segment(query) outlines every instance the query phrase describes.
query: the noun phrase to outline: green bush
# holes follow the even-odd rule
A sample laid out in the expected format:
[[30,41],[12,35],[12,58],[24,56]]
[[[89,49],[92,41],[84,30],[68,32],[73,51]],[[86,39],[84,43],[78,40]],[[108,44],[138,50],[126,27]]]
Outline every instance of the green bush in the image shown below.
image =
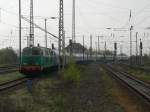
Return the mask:
[[69,64],[67,66],[62,72],[63,76],[63,79],[68,82],[72,82],[74,84],[78,87],[80,84],[80,72],[78,68],[77,68],[75,63],[72,59]]

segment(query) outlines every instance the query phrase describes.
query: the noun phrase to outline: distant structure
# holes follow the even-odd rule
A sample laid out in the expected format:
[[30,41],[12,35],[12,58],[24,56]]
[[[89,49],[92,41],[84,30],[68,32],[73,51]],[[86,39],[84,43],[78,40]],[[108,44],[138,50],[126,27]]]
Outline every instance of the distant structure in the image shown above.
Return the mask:
[[67,52],[71,52],[72,49],[72,52],[77,54],[78,53],[83,53],[83,50],[85,54],[88,50],[88,49],[84,47],[84,46],[79,43],[72,43],[72,45],[69,45],[65,48]]
[[[73,54],[83,53],[84,50],[84,53],[90,53],[90,48],[88,49],[79,43],[73,43],[73,42],[70,44],[65,48],[66,52],[70,53],[71,52],[75,53]],[[108,55],[112,55],[113,56],[114,55],[114,51],[105,50],[107,51],[103,50],[105,51],[101,50],[98,54],[100,55],[104,54]],[[92,52],[93,56],[96,52],[94,49]]]

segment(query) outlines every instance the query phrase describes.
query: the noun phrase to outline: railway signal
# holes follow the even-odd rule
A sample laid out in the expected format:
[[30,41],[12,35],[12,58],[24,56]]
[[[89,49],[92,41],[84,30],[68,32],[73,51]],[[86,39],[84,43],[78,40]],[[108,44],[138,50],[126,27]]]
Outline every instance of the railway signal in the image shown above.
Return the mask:
[[52,49],[55,49],[53,42],[52,44]]
[[117,43],[115,41],[114,46],[114,60],[116,63],[117,59]]
[[131,26],[130,29],[130,64],[132,64],[132,34],[133,26]]
[[70,50],[70,57],[72,57],[72,40],[70,38],[69,42]]
[[136,32],[136,64],[138,64],[138,32]]
[[84,60],[85,55],[84,57],[85,52],[84,43],[84,34],[83,37],[83,62]]
[[93,50],[92,45],[92,35],[90,35],[90,57],[92,60],[92,54]]
[[98,37],[98,55],[100,52],[100,36],[96,36]]
[[104,55],[103,53],[104,57],[104,58],[106,62],[106,57],[107,53],[106,55],[107,48],[107,44],[105,40],[104,49]]
[[143,52],[143,44],[140,38],[140,64],[142,64],[142,60]]

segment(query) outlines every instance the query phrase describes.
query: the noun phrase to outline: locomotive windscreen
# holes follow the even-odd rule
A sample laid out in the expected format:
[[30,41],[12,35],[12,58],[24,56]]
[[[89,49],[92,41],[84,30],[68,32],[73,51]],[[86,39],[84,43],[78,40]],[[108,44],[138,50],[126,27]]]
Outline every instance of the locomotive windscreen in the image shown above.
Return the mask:
[[42,54],[40,49],[34,48],[25,48],[23,51],[23,55],[41,55]]
[[32,55],[41,55],[41,53],[39,49],[32,49]]

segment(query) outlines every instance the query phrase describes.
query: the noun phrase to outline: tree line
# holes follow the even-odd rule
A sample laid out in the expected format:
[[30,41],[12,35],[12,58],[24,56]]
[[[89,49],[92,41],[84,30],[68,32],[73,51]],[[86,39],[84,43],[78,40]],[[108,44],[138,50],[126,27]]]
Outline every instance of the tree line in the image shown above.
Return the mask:
[[3,64],[12,64],[17,63],[18,59],[17,57],[17,53],[15,53],[15,51],[10,47],[8,48],[6,48],[0,49],[0,65]]

